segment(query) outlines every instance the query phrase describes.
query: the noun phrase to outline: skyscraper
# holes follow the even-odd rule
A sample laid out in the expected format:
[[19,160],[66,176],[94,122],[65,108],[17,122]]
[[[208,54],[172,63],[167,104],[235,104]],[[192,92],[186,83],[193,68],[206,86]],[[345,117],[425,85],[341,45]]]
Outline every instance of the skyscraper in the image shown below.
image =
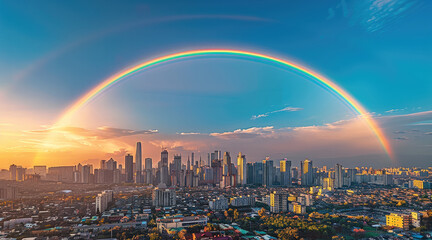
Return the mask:
[[261,185],[263,182],[263,163],[261,162],[256,162],[254,163],[253,164],[253,184]]
[[142,155],[141,142],[137,142],[136,148],[135,163],[136,167],[135,182],[138,183],[142,183]]
[[101,160],[100,163],[100,169],[106,169],[106,160]]
[[290,186],[291,184],[291,161],[285,159],[280,161],[281,185],[286,186]]
[[222,187],[234,186],[236,182],[235,183],[235,178],[232,173],[232,167],[231,158],[229,152],[225,152],[223,157],[222,172],[222,183],[219,185]]
[[298,179],[298,176],[299,172],[297,167],[292,167],[291,172],[291,178],[295,180],[297,183]]
[[342,188],[343,184],[343,175],[342,166],[340,164],[336,164],[335,167],[335,176],[334,187],[337,188]]
[[165,148],[161,153],[161,157],[160,172],[160,183],[164,183],[167,186],[171,185],[170,184],[169,172],[168,167],[168,152]]
[[238,175],[237,182],[239,185],[243,185],[246,184],[247,173],[246,164],[246,160],[245,155],[242,155],[240,151],[237,158]]
[[267,156],[265,160],[263,160],[263,186],[272,186],[273,184],[274,175],[273,170],[274,166],[273,165],[273,160],[270,160]]
[[11,164],[13,165],[10,165],[9,170],[10,176],[10,180],[15,181],[17,180],[17,166],[15,164]]
[[[174,155],[174,160],[172,166],[171,173],[172,185],[178,185],[180,184],[180,180],[181,166],[182,165],[181,160],[181,155]],[[174,180],[176,181],[173,181]]]
[[187,168],[188,171],[192,169],[191,168],[190,158],[188,155]]
[[116,170],[117,168],[117,163],[113,158],[109,158],[111,159],[109,160],[105,163],[106,169],[111,170]]
[[232,171],[231,170],[231,158],[229,152],[225,152],[223,158],[224,175],[231,176]]
[[129,154],[128,153],[125,157],[125,168],[126,178],[126,182],[131,183],[133,182],[133,156]]
[[145,169],[147,170],[151,170],[152,168],[152,158],[146,158],[145,161]]
[[153,184],[153,180],[152,167],[152,158],[146,158],[145,161],[145,175],[146,173],[145,179],[145,183],[148,184]]
[[82,166],[81,181],[83,183],[89,183],[90,179],[90,165],[87,164],[87,165]]
[[246,178],[246,184],[253,184],[254,174],[253,164],[251,163],[247,163],[246,166],[246,173],[247,171]]
[[314,185],[313,184],[314,180],[313,167],[312,161],[311,161],[307,159],[301,162],[301,185],[308,186]]

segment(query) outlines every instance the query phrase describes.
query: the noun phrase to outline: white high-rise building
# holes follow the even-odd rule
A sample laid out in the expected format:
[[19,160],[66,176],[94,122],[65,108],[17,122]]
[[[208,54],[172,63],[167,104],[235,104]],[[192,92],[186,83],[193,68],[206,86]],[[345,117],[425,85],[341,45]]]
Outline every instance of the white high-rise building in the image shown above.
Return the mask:
[[96,212],[97,212],[101,213],[107,209],[109,203],[113,201],[113,191],[111,190],[106,190],[96,196]]

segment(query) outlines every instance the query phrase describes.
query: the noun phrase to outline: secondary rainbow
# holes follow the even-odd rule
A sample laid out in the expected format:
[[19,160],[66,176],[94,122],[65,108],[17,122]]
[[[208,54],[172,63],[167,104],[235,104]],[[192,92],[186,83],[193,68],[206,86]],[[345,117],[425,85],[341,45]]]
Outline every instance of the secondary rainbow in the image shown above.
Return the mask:
[[368,113],[364,107],[348,93],[334,82],[311,70],[290,61],[264,54],[254,52],[230,49],[201,49],[197,50],[185,51],[167,55],[143,62],[118,73],[110,77],[102,82],[85,94],[71,105],[60,117],[55,125],[61,125],[71,116],[96,96],[115,83],[139,71],[155,65],[171,61],[186,58],[204,56],[213,56],[217,55],[238,56],[249,57],[274,62],[293,69],[310,77],[333,93],[340,97],[344,101],[358,114],[364,119],[370,129],[376,136],[381,145],[388,156],[393,160],[393,155],[391,147],[384,133],[374,119],[370,117]]

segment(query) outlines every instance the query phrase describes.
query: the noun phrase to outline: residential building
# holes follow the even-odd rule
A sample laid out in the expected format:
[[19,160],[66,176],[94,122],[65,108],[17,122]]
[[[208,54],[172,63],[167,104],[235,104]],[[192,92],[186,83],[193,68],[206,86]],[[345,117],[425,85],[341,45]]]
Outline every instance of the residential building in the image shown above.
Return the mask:
[[223,210],[228,209],[228,199],[223,196],[222,196],[215,199],[209,201],[209,205],[210,209],[215,210]]
[[402,214],[392,213],[390,215],[386,215],[386,225],[389,226],[400,228],[401,228],[405,230],[409,230],[410,222],[411,218],[410,215],[406,214]]
[[270,211],[274,213],[276,213],[287,212],[288,208],[288,194],[284,192],[282,192],[274,191],[274,192],[270,194]]

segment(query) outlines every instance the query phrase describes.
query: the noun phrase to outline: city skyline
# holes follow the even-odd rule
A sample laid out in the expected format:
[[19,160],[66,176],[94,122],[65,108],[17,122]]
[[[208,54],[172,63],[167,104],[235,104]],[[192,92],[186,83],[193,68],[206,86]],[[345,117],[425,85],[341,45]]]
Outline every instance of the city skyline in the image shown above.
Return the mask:
[[[92,14],[101,4],[97,1],[85,5],[80,1],[59,6],[65,14],[58,15],[58,21],[51,22],[52,5],[41,2],[28,11],[18,2],[2,2],[0,24],[6,35],[0,43],[2,54],[0,58],[0,111],[5,113],[0,122],[0,169],[15,163],[22,166],[88,163],[97,163],[103,159],[122,159],[127,153],[134,154],[136,142],[142,142],[142,155],[157,160],[161,147],[180,154],[194,152],[204,157],[215,149],[246,153],[249,162],[260,161],[269,155],[277,159],[289,158],[297,162],[310,158],[316,165],[331,165],[339,163],[345,166],[427,166],[432,158],[432,111],[430,59],[424,57],[432,54],[431,28],[421,23],[430,21],[427,13],[432,7],[430,3],[398,1],[379,4],[373,0],[361,4],[351,1],[337,0],[313,5],[285,2],[278,7],[257,3],[261,11],[245,8],[242,1],[225,6],[203,3],[191,6],[174,3],[177,7],[167,11],[160,3],[107,4],[99,14]],[[73,17],[74,9],[80,9],[78,21]],[[145,66],[138,71],[126,71],[140,65]],[[144,64],[159,59],[158,65]],[[175,58],[167,58],[172,54],[180,54]]]
[[297,185],[304,187],[310,187],[319,185],[328,190],[349,187],[353,184],[370,183],[381,185],[393,185],[393,176],[398,176],[404,171],[412,171],[420,177],[428,177],[428,173],[432,167],[424,168],[389,168],[375,169],[369,166],[357,166],[350,168],[337,163],[332,167],[314,165],[310,158],[300,161],[299,167],[294,167],[292,161],[287,159],[274,159],[269,157],[257,162],[247,162],[247,156],[238,151],[237,160],[233,162],[229,152],[217,150],[207,154],[209,159],[203,161],[201,156],[197,159],[194,152],[187,156],[187,161],[182,161],[182,155],[174,153],[170,162],[169,152],[163,148],[160,153],[160,160],[154,169],[151,158],[145,158],[145,164],[142,163],[141,142],[137,142],[135,155],[128,154],[124,156],[123,165],[112,158],[108,160],[101,160],[98,167],[91,164],[79,164],[74,166],[35,166],[31,168],[26,168],[12,164],[9,169],[0,171],[0,180],[10,180],[19,182],[38,181],[56,181],[66,183],[103,184],[119,184],[123,183],[155,186],[160,189],[176,187],[186,187],[213,186],[225,188],[256,185],[266,187],[290,187]]

